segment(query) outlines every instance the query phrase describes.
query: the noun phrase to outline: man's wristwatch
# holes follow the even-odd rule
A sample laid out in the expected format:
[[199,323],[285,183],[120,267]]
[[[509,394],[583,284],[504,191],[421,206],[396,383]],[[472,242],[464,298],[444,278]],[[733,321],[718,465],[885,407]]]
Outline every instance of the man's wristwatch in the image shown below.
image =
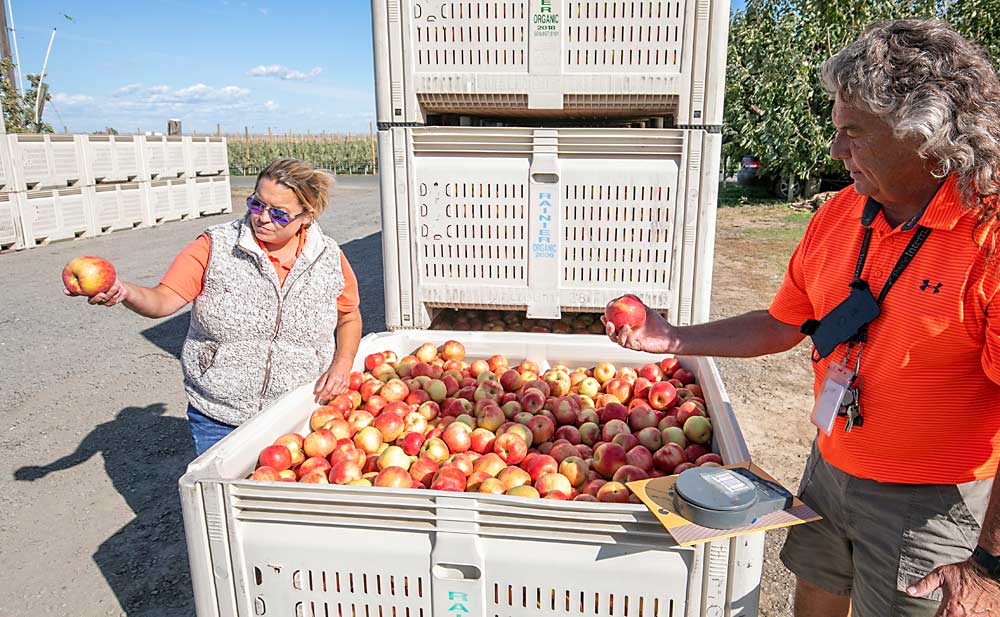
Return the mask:
[[1000,581],[1000,557],[993,555],[980,546],[976,546],[970,558],[983,569],[990,578]]

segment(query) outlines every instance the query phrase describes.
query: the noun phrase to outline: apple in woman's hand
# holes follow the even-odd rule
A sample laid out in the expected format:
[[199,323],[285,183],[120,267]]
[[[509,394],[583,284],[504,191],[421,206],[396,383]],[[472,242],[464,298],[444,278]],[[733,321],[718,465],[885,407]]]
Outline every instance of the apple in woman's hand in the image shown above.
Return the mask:
[[110,290],[116,279],[116,272],[114,266],[108,261],[99,257],[89,256],[74,258],[64,268],[62,276],[66,289],[75,295],[84,295],[90,297]]

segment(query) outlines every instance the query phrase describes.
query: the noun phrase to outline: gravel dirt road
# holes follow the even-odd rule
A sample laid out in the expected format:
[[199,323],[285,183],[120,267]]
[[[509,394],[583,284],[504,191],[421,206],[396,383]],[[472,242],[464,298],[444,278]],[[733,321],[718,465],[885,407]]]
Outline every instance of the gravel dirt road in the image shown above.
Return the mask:
[[[0,561],[6,565],[0,596],[0,616],[149,617],[190,617],[194,615],[176,482],[194,453],[184,415],[186,405],[177,358],[188,324],[187,311],[163,320],[146,320],[121,307],[106,309],[62,296],[60,277],[62,266],[76,255],[100,255],[114,262],[124,280],[154,286],[176,253],[207,226],[242,215],[246,185],[234,187],[234,213],[0,255],[0,279],[3,283],[0,317],[0,446],[6,454],[0,461]],[[727,387],[756,461],[786,484],[796,486],[812,434],[807,418],[811,372],[803,347],[769,359],[719,361]],[[740,207],[721,209],[719,216],[713,311],[719,317],[766,306],[778,284],[787,258],[805,225],[785,208]],[[321,218],[321,226],[341,244],[359,277],[366,333],[384,330],[378,186],[374,177],[340,177],[330,211]],[[791,580],[775,558],[783,535],[769,534],[760,615],[789,616]]]

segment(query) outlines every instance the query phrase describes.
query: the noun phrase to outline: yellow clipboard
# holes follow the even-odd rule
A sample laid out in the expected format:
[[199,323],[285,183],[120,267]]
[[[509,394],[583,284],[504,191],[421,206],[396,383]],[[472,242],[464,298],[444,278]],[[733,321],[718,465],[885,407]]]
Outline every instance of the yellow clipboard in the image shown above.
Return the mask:
[[[680,546],[690,546],[701,543],[816,521],[823,518],[796,497],[791,508],[770,513],[757,519],[750,526],[723,530],[700,526],[680,516],[673,505],[673,489],[678,475],[648,479],[627,483],[628,488],[642,501]],[[742,468],[747,469],[764,479],[780,485],[773,477],[752,462],[744,462],[724,467],[730,469]]]

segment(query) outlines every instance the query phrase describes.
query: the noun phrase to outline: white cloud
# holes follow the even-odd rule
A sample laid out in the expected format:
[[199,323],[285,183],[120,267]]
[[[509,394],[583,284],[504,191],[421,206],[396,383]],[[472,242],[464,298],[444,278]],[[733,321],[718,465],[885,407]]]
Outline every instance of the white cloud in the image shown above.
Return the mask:
[[212,87],[202,83],[198,83],[187,87],[174,90],[167,86],[156,86],[149,88],[139,96],[135,97],[136,101],[154,105],[175,104],[186,105],[209,102],[224,102],[245,99],[250,93],[249,89],[236,86]]
[[265,8],[262,7],[257,10],[264,16],[267,16],[269,11],[267,8]]
[[276,111],[280,106],[274,101],[269,99],[262,105],[266,111]]
[[180,101],[190,101],[195,102],[209,100],[231,100],[243,98],[250,94],[250,90],[248,89],[236,86],[225,86],[221,88],[213,88],[204,84],[200,83],[189,87],[178,90],[172,94]]
[[142,89],[142,84],[138,83],[132,83],[134,84],[129,84],[113,91],[113,96],[119,97],[128,95],[136,92]]
[[72,106],[83,106],[88,105],[94,102],[94,98],[88,95],[76,94],[56,93],[52,95],[52,101],[61,106],[71,107]]
[[322,67],[314,67],[307,72],[299,71],[277,64],[271,65],[259,65],[250,69],[246,74],[255,77],[273,77],[284,80],[303,81],[308,81],[318,76],[323,71]]

